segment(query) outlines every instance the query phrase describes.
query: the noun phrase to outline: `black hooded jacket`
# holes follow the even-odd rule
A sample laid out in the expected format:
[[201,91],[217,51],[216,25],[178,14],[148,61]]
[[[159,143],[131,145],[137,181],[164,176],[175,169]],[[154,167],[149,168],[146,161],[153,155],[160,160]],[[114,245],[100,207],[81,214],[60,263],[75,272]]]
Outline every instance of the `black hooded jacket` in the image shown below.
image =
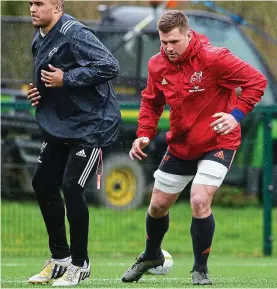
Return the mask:
[[[118,62],[108,50],[98,39],[92,30],[82,24],[70,15],[64,14],[50,31],[43,37],[39,30],[34,38],[32,45],[32,50],[34,58],[34,82],[40,93],[41,97],[36,110],[36,116],[38,124],[45,138],[52,141],[75,143],[91,147],[103,147],[108,146],[114,143],[119,133],[121,118],[119,107],[115,98],[115,94],[110,80],[117,76],[119,71],[119,66]],[[49,88],[45,86],[41,79],[41,70],[45,70],[50,71],[49,64],[61,69],[64,73],[63,82],[63,87],[57,88]]]

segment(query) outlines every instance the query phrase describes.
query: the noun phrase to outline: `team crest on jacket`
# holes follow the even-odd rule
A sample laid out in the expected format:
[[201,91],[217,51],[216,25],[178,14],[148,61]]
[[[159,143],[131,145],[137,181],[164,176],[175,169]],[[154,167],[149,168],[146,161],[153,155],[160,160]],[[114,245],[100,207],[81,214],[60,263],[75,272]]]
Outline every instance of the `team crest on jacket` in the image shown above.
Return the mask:
[[195,73],[191,76],[190,81],[190,83],[194,85],[192,89],[189,89],[189,92],[198,92],[205,91],[205,88],[200,88],[199,85],[201,82],[203,74],[201,70],[200,72],[193,72]]
[[48,55],[48,59],[49,59],[58,51],[58,47],[54,47],[49,53]]
[[190,81],[190,83],[200,83],[202,79],[202,75],[203,75],[202,71],[198,72],[193,72],[195,73],[191,76]]

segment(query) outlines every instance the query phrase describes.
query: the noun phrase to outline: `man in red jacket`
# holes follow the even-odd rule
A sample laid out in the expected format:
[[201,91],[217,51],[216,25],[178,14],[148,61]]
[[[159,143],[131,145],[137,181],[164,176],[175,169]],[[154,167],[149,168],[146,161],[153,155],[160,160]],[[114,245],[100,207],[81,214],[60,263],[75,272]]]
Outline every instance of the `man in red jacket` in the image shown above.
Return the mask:
[[[222,183],[231,165],[237,149],[240,144],[240,122],[246,114],[252,110],[255,104],[259,102],[264,92],[267,82],[264,76],[256,69],[235,56],[227,48],[215,47],[210,44],[205,36],[189,29],[188,19],[181,11],[166,11],[157,22],[161,44],[161,52],[150,59],[148,66],[148,81],[146,89],[142,93],[142,100],[138,123],[137,138],[134,142],[130,154],[131,159],[136,158],[140,160],[148,156],[141,150],[147,146],[154,137],[157,131],[157,124],[166,104],[170,105],[170,130],[166,136],[168,149],[158,169],[154,174],[155,182],[151,200],[146,219],[146,228],[147,234],[145,251],[139,257],[136,263],[123,274],[122,281],[129,282],[138,281],[148,269],[162,265],[164,261],[164,257],[161,251],[162,240],[169,227],[169,209],[189,182],[194,178],[191,189],[190,201],[192,212],[191,234],[194,254],[194,263],[192,271],[192,280],[194,285],[208,285],[212,283],[208,275],[207,262],[211,247],[215,227],[215,223],[211,208],[212,197]],[[241,96],[237,97],[235,91],[239,86],[242,90]]]

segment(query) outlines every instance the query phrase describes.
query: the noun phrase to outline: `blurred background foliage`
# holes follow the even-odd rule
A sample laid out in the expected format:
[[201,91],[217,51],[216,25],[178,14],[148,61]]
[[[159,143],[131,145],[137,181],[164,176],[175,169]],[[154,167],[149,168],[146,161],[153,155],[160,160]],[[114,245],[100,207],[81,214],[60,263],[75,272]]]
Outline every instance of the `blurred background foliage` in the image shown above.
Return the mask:
[[[216,1],[217,5],[241,16],[245,18],[249,23],[254,24],[272,37],[277,39],[277,13],[276,15],[277,7],[277,2],[273,1]],[[120,4],[130,5],[134,4],[139,5],[149,5],[149,1],[72,1],[65,1],[65,11],[70,14],[80,19],[93,20],[101,18],[97,9],[98,4],[105,4],[109,6]],[[274,75],[277,79],[277,46],[267,42],[267,41],[247,28],[244,28],[245,31],[255,43],[258,49],[262,54],[268,63]],[[18,1],[1,1],[2,15],[6,15],[29,16],[29,5],[28,1],[24,2]],[[195,9],[208,10],[201,2],[197,4],[193,4],[189,1],[176,1],[177,3],[176,9]]]

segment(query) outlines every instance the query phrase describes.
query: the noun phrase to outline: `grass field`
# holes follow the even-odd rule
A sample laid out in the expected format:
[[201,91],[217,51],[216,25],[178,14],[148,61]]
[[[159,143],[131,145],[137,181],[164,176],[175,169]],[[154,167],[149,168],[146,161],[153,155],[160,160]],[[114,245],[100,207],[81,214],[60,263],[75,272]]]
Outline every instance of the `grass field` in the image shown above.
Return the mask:
[[[125,288],[138,287],[149,288],[166,287],[171,288],[180,287],[191,288],[191,279],[190,272],[192,264],[192,258],[191,241],[189,231],[191,217],[189,205],[185,203],[177,203],[171,211],[171,217],[170,229],[163,243],[163,248],[173,255],[175,263],[172,271],[167,276],[147,276],[138,283],[134,284],[122,284],[120,279],[124,271],[133,263],[135,258],[144,249],[145,235],[145,208],[129,211],[121,212],[90,206],[90,223],[89,254],[92,264],[92,274],[90,279],[80,284],[80,287]],[[273,257],[263,257],[263,239],[262,235],[263,221],[262,208],[252,206],[243,208],[225,208],[217,207],[213,209],[216,221],[216,231],[209,266],[214,283],[213,287],[222,288],[277,288],[277,242],[273,241]],[[40,212],[36,203],[25,202],[11,202],[3,201],[1,208],[2,242],[1,246],[2,256],[1,267],[2,271],[1,288],[24,288],[30,286],[25,282],[31,275],[36,273],[40,270],[44,260],[48,257],[47,236]],[[273,238],[277,231],[277,210],[275,209],[272,216],[273,224]]]
[[[190,272],[192,259],[181,256],[174,256],[174,266],[171,272],[164,276],[160,276],[148,275],[142,278],[138,283],[126,284],[122,283],[120,279],[123,273],[134,260],[131,256],[118,258],[99,257],[91,258],[92,268],[92,273],[90,279],[80,283],[77,287],[96,288],[130,288],[134,287],[149,288],[185,288],[192,287]],[[276,288],[277,280],[276,272],[277,264],[276,259],[270,258],[241,258],[218,256],[210,256],[210,265],[211,277],[214,283],[212,287],[217,288]],[[41,269],[42,259],[38,257],[34,258],[2,258],[2,273],[1,288],[24,288],[29,287],[34,288],[34,285],[29,285],[26,281],[31,275],[36,273]],[[44,286],[35,286],[43,288]]]

